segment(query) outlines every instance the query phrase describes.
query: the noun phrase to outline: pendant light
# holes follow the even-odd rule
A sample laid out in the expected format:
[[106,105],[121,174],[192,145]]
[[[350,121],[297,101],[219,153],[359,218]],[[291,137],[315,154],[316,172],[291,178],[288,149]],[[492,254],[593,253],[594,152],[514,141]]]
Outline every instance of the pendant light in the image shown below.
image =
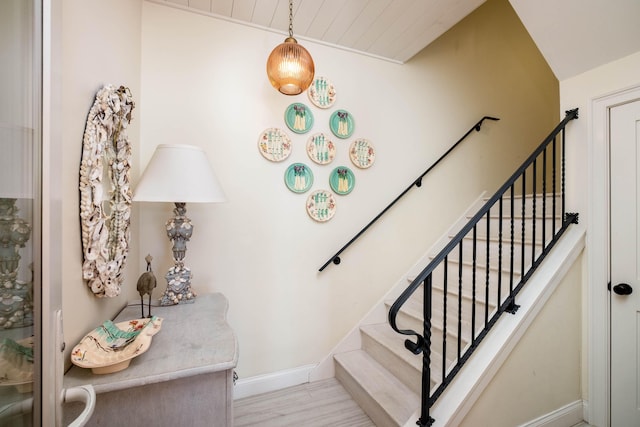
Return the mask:
[[271,53],[268,58],[266,67],[268,77],[272,86],[285,95],[296,95],[301,93],[309,87],[314,77],[314,63],[312,57],[304,47],[299,44],[293,36],[292,18],[293,14],[293,5],[292,0],[289,0],[289,35],[282,44],[278,45]]

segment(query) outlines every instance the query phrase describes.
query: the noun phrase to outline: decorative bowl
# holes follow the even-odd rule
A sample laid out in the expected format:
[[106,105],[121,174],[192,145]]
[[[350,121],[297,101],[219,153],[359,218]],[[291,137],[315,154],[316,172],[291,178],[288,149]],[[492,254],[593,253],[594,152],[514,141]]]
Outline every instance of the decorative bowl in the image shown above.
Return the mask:
[[86,335],[74,348],[71,354],[71,362],[80,367],[91,369],[94,374],[105,374],[117,372],[125,369],[129,366],[131,359],[147,351],[151,344],[152,338],[161,328],[163,319],[155,316],[149,319],[135,319],[114,324],[113,322],[107,321]]

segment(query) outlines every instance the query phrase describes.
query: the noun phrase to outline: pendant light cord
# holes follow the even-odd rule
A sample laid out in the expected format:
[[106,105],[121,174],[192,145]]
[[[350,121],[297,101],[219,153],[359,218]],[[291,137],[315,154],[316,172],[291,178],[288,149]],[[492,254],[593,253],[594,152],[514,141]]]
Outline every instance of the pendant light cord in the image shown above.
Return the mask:
[[292,38],[293,38],[293,28],[292,24],[293,10],[293,0],[289,0],[289,37]]

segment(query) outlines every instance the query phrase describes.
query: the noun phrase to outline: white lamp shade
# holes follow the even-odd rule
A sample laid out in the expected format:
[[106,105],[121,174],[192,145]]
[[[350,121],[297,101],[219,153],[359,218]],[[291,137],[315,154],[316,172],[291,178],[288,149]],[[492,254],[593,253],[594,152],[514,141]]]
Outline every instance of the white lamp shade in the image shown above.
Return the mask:
[[157,146],[155,151],[140,179],[133,196],[133,201],[160,202],[209,203],[227,201],[224,193],[217,179],[204,150],[195,146],[179,144],[162,144]]
[[34,190],[33,161],[33,130],[25,127],[7,125],[0,123],[0,198],[28,199],[33,197]]

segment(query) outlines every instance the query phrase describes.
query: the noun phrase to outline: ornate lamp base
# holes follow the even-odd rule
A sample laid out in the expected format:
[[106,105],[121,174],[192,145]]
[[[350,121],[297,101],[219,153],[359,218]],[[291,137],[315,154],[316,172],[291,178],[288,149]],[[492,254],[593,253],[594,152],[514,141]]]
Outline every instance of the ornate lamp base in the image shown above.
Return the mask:
[[191,288],[191,284],[192,274],[189,268],[177,263],[174,267],[170,268],[165,277],[167,281],[167,288],[160,300],[160,305],[163,306],[189,303],[193,303],[197,295]]
[[29,239],[31,232],[31,226],[17,215],[18,209],[15,205],[16,199],[0,198],[0,329],[7,329],[33,325],[33,301],[32,282],[24,282],[17,279],[20,258],[19,251]]
[[166,222],[166,229],[167,235],[173,244],[172,248],[173,258],[175,263],[174,267],[170,268],[165,277],[167,281],[167,288],[160,301],[160,305],[164,306],[195,302],[196,293],[191,288],[191,284],[192,274],[190,269],[184,266],[184,258],[186,254],[186,245],[193,233],[193,228],[190,220],[186,215],[186,203],[176,202],[174,212],[175,216]]

